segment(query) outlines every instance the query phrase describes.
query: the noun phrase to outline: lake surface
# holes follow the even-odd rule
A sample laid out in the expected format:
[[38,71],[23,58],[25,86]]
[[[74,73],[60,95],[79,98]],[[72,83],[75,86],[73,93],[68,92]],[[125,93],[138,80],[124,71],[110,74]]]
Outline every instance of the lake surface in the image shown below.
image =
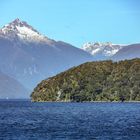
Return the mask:
[[32,103],[29,101],[6,101],[0,100],[0,139],[9,140],[15,139],[24,140],[37,140],[35,139],[44,140],[42,139],[53,140],[96,140],[140,140],[140,103]]

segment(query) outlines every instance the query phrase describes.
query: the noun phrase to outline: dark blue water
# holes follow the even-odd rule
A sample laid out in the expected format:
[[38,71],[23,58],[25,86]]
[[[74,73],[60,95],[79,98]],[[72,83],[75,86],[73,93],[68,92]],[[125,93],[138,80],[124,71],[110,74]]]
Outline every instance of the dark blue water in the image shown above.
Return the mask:
[[74,139],[83,140],[90,140],[95,139],[100,140],[140,140],[140,103],[32,103],[29,101],[0,101],[0,139],[13,140],[11,139],[30,140],[42,139],[53,140],[76,140]]

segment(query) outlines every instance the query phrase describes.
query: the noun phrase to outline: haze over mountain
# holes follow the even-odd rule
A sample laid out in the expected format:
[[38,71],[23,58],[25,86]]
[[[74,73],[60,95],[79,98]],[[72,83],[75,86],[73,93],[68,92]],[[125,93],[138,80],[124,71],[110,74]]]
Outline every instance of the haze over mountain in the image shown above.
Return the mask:
[[0,31],[0,68],[2,72],[16,79],[21,83],[27,88],[32,90],[40,80],[44,79],[50,76],[54,75],[71,67],[76,66],[82,63],[93,60],[92,56],[88,53],[82,50],[71,45],[61,41],[57,41],[50,39],[46,36],[42,35],[36,30],[25,22],[18,19],[17,19],[12,22],[4,26]]
[[3,98],[12,98],[12,99],[16,98],[20,99],[18,98],[28,98],[29,91],[27,91],[27,89],[20,84],[17,80],[11,77],[8,77],[10,76],[3,74],[5,73],[0,72],[0,99]]

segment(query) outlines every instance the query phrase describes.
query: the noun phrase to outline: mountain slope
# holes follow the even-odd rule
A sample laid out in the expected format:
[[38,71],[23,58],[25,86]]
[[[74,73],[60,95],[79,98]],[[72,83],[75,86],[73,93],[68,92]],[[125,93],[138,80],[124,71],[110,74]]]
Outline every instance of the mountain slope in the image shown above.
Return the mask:
[[38,85],[34,90],[31,95],[32,101],[72,101],[76,102],[89,101],[122,101],[126,100],[129,101],[136,100],[140,101],[140,59],[132,59],[134,60],[129,60],[117,62],[108,61],[92,62],[86,63],[68,70],[53,77],[51,77],[46,80],[44,80],[40,83]]
[[134,44],[126,46],[121,49],[114,55],[113,55],[111,59],[116,61],[123,60],[127,59],[140,58],[140,44]]
[[28,98],[29,91],[26,91],[28,90],[24,88],[26,87],[24,87],[16,80],[6,75],[1,72],[0,73],[0,99],[3,98],[7,99],[6,98],[12,99],[17,98]]
[[18,19],[17,19],[5,26],[0,30],[0,68],[2,72],[13,77],[19,81],[26,87],[29,89],[31,89],[36,86],[37,83],[43,79],[50,76],[54,75],[71,67],[74,66],[78,65],[85,62],[93,60],[92,56],[86,52],[71,45],[60,41],[55,41],[47,37],[42,35],[32,27],[25,22]]

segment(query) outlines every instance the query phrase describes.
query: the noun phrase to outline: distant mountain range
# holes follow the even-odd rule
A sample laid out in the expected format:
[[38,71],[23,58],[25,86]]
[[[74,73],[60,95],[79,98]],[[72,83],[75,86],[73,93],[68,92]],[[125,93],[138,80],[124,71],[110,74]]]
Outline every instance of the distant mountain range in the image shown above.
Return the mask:
[[25,22],[18,19],[17,19],[12,22],[6,25],[1,29],[0,30],[0,70],[7,75],[11,76],[12,77],[18,81],[26,88],[32,90],[36,85],[41,80],[54,75],[60,72],[85,62],[93,60],[92,56],[88,53],[82,50],[71,45],[61,41],[57,41],[50,39],[47,37],[42,35],[36,30]]
[[96,42],[94,43],[87,43],[83,45],[82,49],[88,52],[92,55],[93,55],[94,59],[97,60],[103,60],[107,59],[111,57],[119,51],[122,47],[121,45],[113,44],[109,42],[103,43]]
[[[137,57],[140,57],[140,44],[125,46],[121,45],[117,45],[109,43],[86,43],[82,49],[77,48],[67,43],[60,41],[56,41],[49,38],[41,34],[35,29],[31,26],[25,22],[18,19],[15,19],[14,21],[6,25],[0,29],[0,70],[4,75],[11,77],[8,79],[12,78],[21,84],[24,89],[22,93],[26,91],[32,90],[41,80],[55,75],[72,67],[89,61],[100,60],[110,59],[114,60],[129,59]],[[9,91],[0,90],[0,95],[6,95],[1,97],[11,97],[12,94],[17,93],[17,92],[11,90],[12,93],[7,92]],[[18,84],[11,85],[9,81],[8,85],[16,89]],[[0,89],[2,89],[1,84]]]
[[96,42],[94,43],[87,43],[83,45],[82,49],[86,51],[92,55],[95,61],[96,60],[104,60],[109,59],[117,61],[121,60],[137,58],[140,58],[140,44],[125,45],[117,44],[113,44],[109,42],[103,43]]

